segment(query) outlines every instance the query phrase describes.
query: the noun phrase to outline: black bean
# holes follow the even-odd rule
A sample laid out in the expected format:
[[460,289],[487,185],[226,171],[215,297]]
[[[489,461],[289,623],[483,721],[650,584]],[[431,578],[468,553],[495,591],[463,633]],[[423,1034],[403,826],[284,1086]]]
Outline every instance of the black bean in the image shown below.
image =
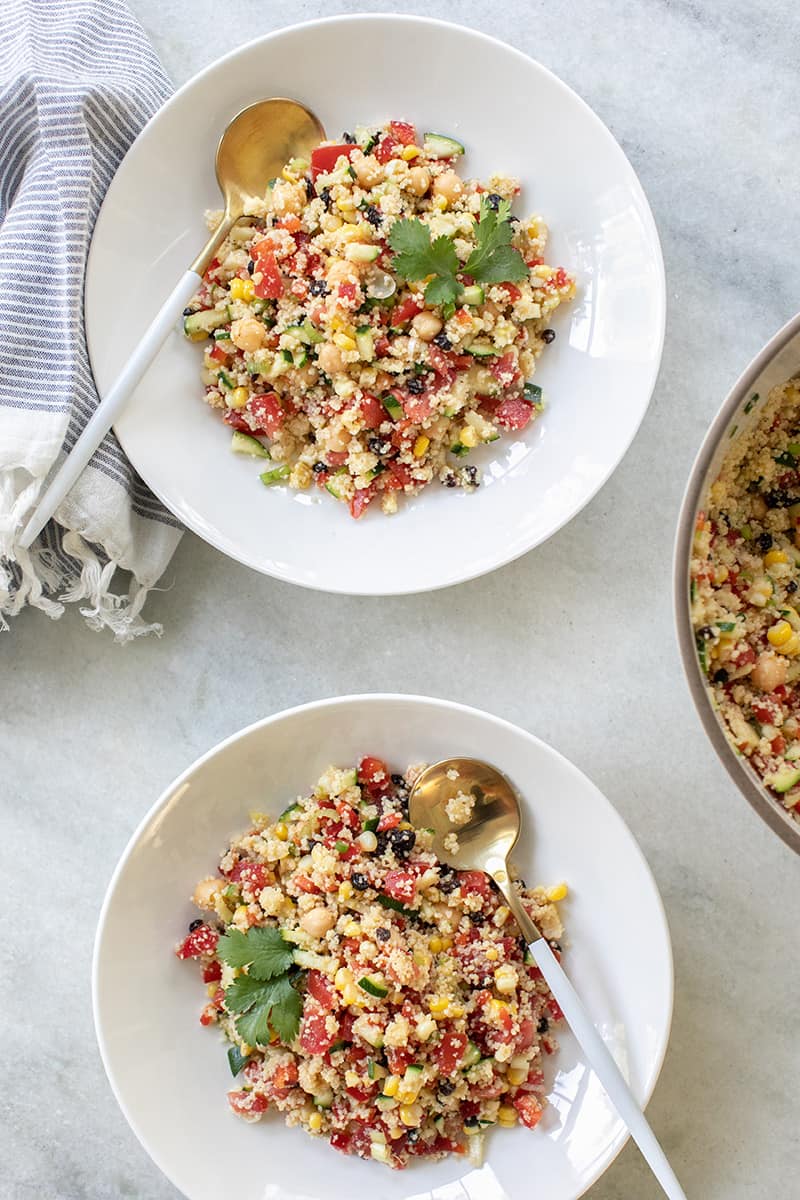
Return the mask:
[[549,1029],[549,1021],[546,1016],[542,1016],[538,1023],[537,1028],[537,1033],[542,1034],[547,1033]]
[[551,344],[556,338],[556,333],[554,329],[548,328],[543,331],[541,336],[543,341],[547,344]]
[[192,932],[203,925],[204,923],[203,919],[197,918],[190,923],[188,928],[190,932]]
[[490,193],[486,198],[486,203],[492,210],[497,211],[502,200],[502,197],[496,193]]
[[380,941],[385,942],[389,940],[391,936],[390,930],[385,927],[378,927],[375,934],[376,938]]
[[321,474],[327,470],[326,464],[322,462],[315,462],[312,467],[312,472],[315,474]]
[[712,627],[708,625],[698,628],[696,635],[697,638],[703,640],[710,640],[714,635],[714,631]]
[[468,486],[475,487],[479,486],[478,468],[472,464],[463,468],[463,473]]
[[410,1144],[416,1143],[420,1137],[420,1133],[418,1129],[414,1128],[409,1128],[406,1132],[406,1142]]
[[467,1128],[473,1128],[478,1126],[479,1120],[477,1116],[467,1116],[464,1121],[464,1126]]
[[559,941],[553,939],[548,942],[552,949],[560,953],[562,951],[562,947]]
[[481,911],[468,913],[468,917],[471,923],[476,926],[480,926],[484,924],[486,919],[484,914]]
[[796,581],[790,580],[786,586],[786,590],[790,595],[797,591],[798,585]]
[[446,1079],[440,1082],[438,1086],[438,1093],[445,1096],[450,1096],[455,1089],[456,1083]]
[[380,211],[373,205],[369,205],[363,210],[366,220],[377,229],[383,224],[383,217]]
[[454,488],[458,485],[458,481],[457,477],[455,473],[451,471],[445,476],[444,481],[445,486],[449,488]]
[[307,199],[309,202],[315,198],[315,189],[310,177],[306,176],[304,182]]
[[713,682],[717,684],[724,684],[728,682],[729,674],[727,670],[723,668],[721,668],[715,672],[713,676]]
[[357,872],[352,872],[350,876],[350,881],[353,887],[361,891],[365,890],[370,886],[368,878],[363,873]]
[[414,848],[416,839],[416,834],[414,830],[405,830],[396,828],[389,831],[389,844],[398,858],[407,858]]
[[769,491],[763,496],[769,508],[782,508],[789,507],[797,502],[797,497],[788,492],[785,488],[777,488]]
[[519,937],[517,943],[518,947],[524,958],[527,952],[528,948],[528,943],[524,937]]
[[330,207],[331,201],[331,193],[329,187],[323,187],[319,195],[325,205],[326,209]]
[[432,340],[435,345],[441,349],[447,351],[452,350],[452,343],[444,331],[440,331]]
[[444,875],[444,867],[440,867],[440,878],[438,884],[439,890],[446,894],[453,892],[459,886],[457,877],[455,873]]
[[343,142],[347,144],[356,144],[356,138],[349,132],[345,131],[342,136]]
[[763,532],[757,539],[758,546],[763,553],[765,553],[770,550],[773,544],[773,538],[771,534],[767,532]]
[[329,290],[325,281],[321,279],[312,279],[309,284],[309,294],[317,296],[324,296],[328,294]]
[[182,314],[185,317],[193,315],[194,311],[191,307],[185,307]]
[[406,786],[404,777],[399,774],[392,774],[390,778],[392,783],[397,787],[404,787]]
[[378,437],[370,437],[368,440],[368,446],[369,450],[378,455],[387,454],[391,449],[391,443]]
[[423,392],[425,386],[423,380],[417,377],[413,377],[406,380],[405,386],[407,391],[412,394],[418,395]]
[[255,268],[255,263],[253,259],[248,260],[247,268],[248,274],[252,276],[254,272]]

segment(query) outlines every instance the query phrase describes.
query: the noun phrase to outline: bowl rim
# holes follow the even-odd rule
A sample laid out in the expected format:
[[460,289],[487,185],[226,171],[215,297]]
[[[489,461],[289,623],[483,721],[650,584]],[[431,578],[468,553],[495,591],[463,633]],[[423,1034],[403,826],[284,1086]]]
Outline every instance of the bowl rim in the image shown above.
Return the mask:
[[697,514],[701,507],[708,470],[733,417],[761,374],[786,345],[800,333],[800,312],[782,326],[748,364],[729,392],[704,436],[690,471],[678,518],[673,557],[673,604],[677,641],[684,673],[695,708],[706,733],[730,777],[755,811],[787,846],[800,855],[800,824],[770,796],[743,759],[734,753],[711,702],[710,692],[699,666],[691,620],[689,593],[691,553]]
[[[459,22],[408,13],[385,13],[367,11],[341,14],[286,25],[242,43],[210,62],[185,81],[152,116],[139,132],[115,171],[109,189],[119,169],[164,111],[177,103],[184,93],[233,59],[257,46],[304,29],[369,20],[386,24],[397,22],[457,31],[484,45],[488,44],[532,65],[548,77],[553,86],[571,98],[594,125],[600,137],[610,143],[619,154],[629,175],[632,189],[638,195],[644,224],[655,251],[658,338],[650,375],[642,391],[644,400],[638,419],[612,462],[577,504],[571,505],[548,533],[512,550],[490,565],[475,563],[461,568],[449,578],[408,587],[390,583],[378,589],[335,586],[308,578],[301,579],[272,570],[244,555],[232,555],[208,537],[201,523],[188,521],[185,514],[176,514],[160,489],[147,479],[147,486],[174,518],[220,552],[263,574],[294,585],[331,594],[356,595],[411,595],[444,589],[482,577],[509,565],[553,538],[594,500],[628,454],[649,409],[662,366],[667,314],[666,271],[659,231],[646,192],[637,172],[621,144],[600,116],[583,97],[542,62],[499,38]],[[95,239],[93,231],[89,249],[83,287],[84,306],[88,312],[87,299]],[[95,225],[96,231],[105,203],[104,196]],[[87,330],[87,348],[92,361],[91,339]]]
[[[412,705],[421,704],[481,718],[495,726],[520,736],[556,757],[564,769],[585,781],[598,791],[629,840],[631,849],[650,880],[666,948],[668,975],[668,989],[663,1037],[655,1055],[651,1077],[645,1084],[641,1109],[646,1109],[659,1081],[670,1042],[674,1015],[675,984],[674,955],[669,922],[663,899],[651,867],[635,836],[621,814],[590,777],[551,744],[516,723],[474,706],[437,697],[411,693],[364,692],[338,696],[334,695],[290,707],[256,720],[222,739],[198,757],[162,790],[158,798],[142,817],[127,841],[107,885],[98,917],[93,946],[91,968],[91,995],[94,1032],[107,1081],[125,1120],[148,1157],[168,1180],[180,1191],[180,1187],[161,1159],[146,1142],[117,1085],[102,1029],[100,1010],[99,982],[101,951],[107,917],[117,885],[145,830],[194,772],[229,746],[255,731],[308,711],[334,706],[349,706],[363,703],[384,702]],[[625,1129],[604,1165],[600,1166],[576,1199],[585,1196],[613,1164],[630,1139],[630,1132]]]

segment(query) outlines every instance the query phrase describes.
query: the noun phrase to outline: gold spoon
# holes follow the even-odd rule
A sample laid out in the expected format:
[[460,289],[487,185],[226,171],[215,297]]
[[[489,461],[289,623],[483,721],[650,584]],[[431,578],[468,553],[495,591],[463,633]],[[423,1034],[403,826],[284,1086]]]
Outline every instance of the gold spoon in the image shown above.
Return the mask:
[[[634,1096],[550,946],[528,914],[510,877],[508,859],[519,837],[521,816],[518,795],[508,779],[497,769],[481,761],[468,758],[454,758],[435,763],[424,770],[413,785],[409,799],[409,819],[415,827],[432,829],[436,856],[458,870],[484,870],[499,887],[538,966],[589,1063],[670,1200],[686,1200],[685,1194]],[[461,792],[475,799],[471,815],[464,824],[453,825],[446,811],[446,803]],[[451,833],[457,836],[458,849],[448,849],[444,841]]]
[[26,550],[64,499],[128,400],[168,336],[189,299],[198,289],[209,263],[235,223],[245,215],[249,200],[264,196],[268,182],[279,174],[290,157],[306,157],[325,136],[324,128],[314,114],[297,101],[273,97],[245,107],[230,121],[219,142],[216,155],[216,176],[224,198],[224,215],[197,258],[183,275],[136,346],[113,386],[103,398],[67,457],[63,461],[37,505],[16,545]]

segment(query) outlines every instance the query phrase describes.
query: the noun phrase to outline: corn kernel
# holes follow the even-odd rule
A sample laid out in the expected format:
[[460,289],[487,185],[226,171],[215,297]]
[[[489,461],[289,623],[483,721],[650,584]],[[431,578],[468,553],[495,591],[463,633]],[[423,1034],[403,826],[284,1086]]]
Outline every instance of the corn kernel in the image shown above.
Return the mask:
[[435,935],[429,939],[429,948],[432,953],[438,953],[442,951],[444,945],[441,937]]
[[510,915],[510,909],[505,905],[498,906],[498,908],[493,918],[493,924],[498,928],[503,926],[507,921]]
[[518,983],[518,976],[516,970],[508,964],[504,964],[496,969],[494,973],[495,986],[497,990],[503,993],[511,993],[515,991]]
[[548,902],[558,902],[566,898],[568,891],[566,883],[562,882],[548,889],[546,894]]
[[284,822],[278,822],[274,828],[274,833],[276,838],[282,841],[286,841],[288,837],[288,828]]
[[357,350],[357,344],[355,339],[342,332],[334,333],[333,340],[334,344],[338,347],[345,350]]
[[448,998],[443,997],[437,997],[429,1000],[429,1011],[435,1016],[443,1015],[447,1011],[449,1004]]
[[426,1015],[419,1019],[416,1026],[416,1034],[418,1039],[424,1042],[435,1032],[437,1027],[435,1020],[432,1016]]
[[228,403],[231,408],[240,409],[246,406],[250,398],[250,392],[248,388],[244,386],[240,386],[233,389],[230,393],[228,399]]
[[335,332],[341,329],[346,327],[346,323],[344,319],[337,315],[332,318],[331,323],[331,329]]
[[413,144],[404,147],[403,151],[401,153],[401,158],[406,161],[411,161],[416,158],[419,157],[422,152],[421,148]]
[[354,983],[347,983],[342,991],[343,1002],[347,1005],[355,1005],[361,1003],[362,994]]
[[334,981],[335,985],[338,990],[343,990],[347,984],[352,983],[354,979],[353,972],[344,967],[340,967],[335,974]]
[[414,443],[413,452],[414,457],[419,458],[423,456],[427,450],[430,444],[430,440],[426,435],[420,434]]
[[349,937],[359,937],[361,933],[361,926],[356,920],[349,920],[346,924],[343,931],[344,936]]
[[338,896],[340,900],[348,900],[352,898],[353,892],[352,884],[347,879],[340,884],[338,892]]
[[414,1104],[418,1097],[420,1089],[401,1085],[397,1094],[397,1099],[400,1104],[407,1105]]
[[254,294],[254,285],[252,279],[244,279],[237,277],[230,282],[230,296],[232,300],[244,301],[248,301],[252,299]]
[[793,631],[791,626],[787,620],[781,620],[769,629],[767,633],[767,637],[770,644],[776,647],[782,647],[793,637]]
[[443,940],[443,949],[446,950],[452,948],[453,942],[452,938],[446,937],[441,940]]
[[312,1132],[319,1132],[322,1127],[322,1115],[318,1112],[313,1112],[308,1119],[308,1129]]
[[540,264],[533,268],[533,275],[538,278],[547,279],[553,274],[553,267],[544,264]]
[[391,1097],[396,1096],[399,1089],[400,1080],[399,1076],[392,1074],[384,1082],[382,1091],[384,1095]]
[[495,999],[491,999],[488,1006],[490,1019],[497,1020],[503,1012],[509,1008],[507,1002]]
[[422,1115],[419,1106],[415,1104],[409,1105],[402,1105],[399,1110],[400,1121],[406,1126],[413,1127],[420,1124]]
[[211,999],[215,994],[219,985],[217,982],[207,984],[207,994]]
[[729,571],[727,567],[723,565],[719,565],[714,572],[714,582],[716,585],[720,585],[726,582],[729,578]]
[[477,431],[470,425],[466,425],[460,430],[459,439],[462,445],[472,448],[477,446],[479,442]]
[[792,657],[797,656],[800,651],[800,635],[797,633],[792,633],[791,637],[785,644],[780,647],[780,652],[785,655]]
[[486,959],[490,961],[497,961],[499,958],[499,951],[494,947],[490,947],[486,950],[485,955]]
[[498,1111],[498,1121],[502,1124],[512,1125],[516,1123],[517,1117],[517,1112],[513,1107],[506,1105],[501,1105]]
[[768,567],[776,564],[788,562],[788,557],[784,551],[777,549],[771,549],[766,555],[764,559],[764,565]]
[[508,1070],[506,1078],[511,1085],[516,1087],[524,1083],[527,1077],[527,1070],[512,1068]]
[[448,1004],[447,1011],[447,1016],[452,1019],[458,1019],[464,1016],[465,1010],[461,1005],[455,1004]]

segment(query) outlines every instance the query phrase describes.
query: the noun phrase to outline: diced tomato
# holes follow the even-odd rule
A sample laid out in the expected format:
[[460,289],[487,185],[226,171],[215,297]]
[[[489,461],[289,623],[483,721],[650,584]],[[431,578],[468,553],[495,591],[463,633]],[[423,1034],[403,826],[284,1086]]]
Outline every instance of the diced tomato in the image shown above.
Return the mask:
[[204,923],[190,932],[176,951],[177,956],[181,959],[194,958],[213,953],[216,949],[219,938],[219,934]]
[[264,1112],[268,1107],[269,1102],[266,1096],[259,1092],[242,1090],[228,1092],[228,1101],[230,1106],[235,1113],[246,1118],[256,1116]]
[[348,456],[348,451],[327,451],[326,456],[326,460],[328,465],[335,468],[342,466],[346,463]]
[[220,962],[215,960],[203,968],[202,977],[204,983],[209,983],[221,980],[222,970]]
[[268,867],[263,864],[253,863],[245,861],[239,863],[231,870],[229,877],[232,881],[241,883],[242,888],[253,893],[259,892],[271,883],[271,874]]
[[235,430],[240,432],[244,432],[252,435],[254,431],[244,417],[241,410],[229,409],[223,415],[223,422]]
[[730,656],[730,660],[733,666],[737,668],[754,663],[756,659],[756,653],[753,647],[741,642],[733,651]]
[[350,828],[352,831],[356,829],[361,830],[361,820],[359,815],[351,805],[344,801],[337,801],[336,806],[337,811],[340,815],[343,827]]
[[393,157],[394,152],[401,143],[391,134],[385,134],[374,151],[375,156],[380,163],[385,164]]
[[293,876],[293,881],[297,888],[301,891],[308,894],[320,894],[320,888],[312,881],[305,876],[297,874]]
[[410,903],[416,895],[416,874],[408,869],[395,869],[388,872],[383,883],[383,889],[386,894],[404,904]]
[[411,482],[411,469],[408,465],[399,463],[393,460],[387,464],[387,468],[382,478],[382,486],[384,491],[397,491],[402,490],[405,486]]
[[332,983],[321,972],[311,969],[308,974],[307,981],[307,992],[327,1011],[332,1010],[336,1005],[337,992]]
[[270,1088],[276,1098],[285,1098],[290,1092],[298,1080],[298,1068],[294,1059],[281,1063],[276,1067],[270,1079]]
[[536,1037],[536,1028],[535,1024],[531,1018],[523,1018],[520,1022],[520,1031],[516,1040],[516,1050],[519,1053],[529,1048],[534,1044]]
[[399,812],[385,812],[380,818],[377,828],[377,832],[383,832],[395,828],[400,825],[402,819]]
[[253,396],[248,403],[248,410],[252,415],[259,430],[263,431],[268,437],[274,438],[280,429],[285,419],[285,415],[278,397],[273,391]]
[[377,358],[384,357],[388,352],[390,348],[390,341],[387,336],[383,335],[376,340],[375,345],[375,354]]
[[441,1073],[448,1076],[452,1074],[462,1061],[468,1040],[466,1034],[447,1030],[435,1051],[435,1058]]
[[386,763],[381,759],[365,755],[361,760],[358,767],[358,782],[373,794],[382,794],[389,790],[391,786],[390,772]]
[[343,143],[319,147],[312,151],[311,158],[311,178],[314,183],[320,174],[328,173],[333,170],[339,157],[344,155],[349,159],[358,146],[351,144]]
[[228,353],[221,342],[217,342],[209,353],[209,357],[215,361],[221,363],[227,362]]
[[502,289],[506,291],[510,301],[513,303],[520,299],[522,292],[515,284],[508,282],[504,282],[499,284]]
[[564,1021],[564,1014],[557,1001],[553,996],[550,996],[547,1002],[547,1007],[552,1019],[556,1021]]
[[398,121],[390,121],[390,130],[392,135],[403,145],[412,145],[416,143],[417,136],[415,126],[409,123]]
[[531,419],[533,409],[531,404],[522,397],[511,397],[502,401],[495,410],[494,414],[498,423],[509,429],[518,430],[525,428]]
[[337,292],[339,299],[350,307],[356,303],[357,295],[357,286],[355,283],[346,281],[339,284],[337,288]]
[[347,1010],[340,1019],[339,1035],[338,1040],[352,1042],[354,1037],[353,1031],[353,1027],[356,1017]]
[[486,898],[490,896],[492,892],[488,877],[485,872],[477,870],[467,870],[458,872],[459,885],[462,891],[466,894],[477,893]]
[[375,429],[379,427],[381,423],[387,419],[386,411],[380,401],[374,396],[368,393],[364,393],[360,405],[361,414],[367,428],[370,429]]
[[278,227],[288,230],[292,234],[298,233],[303,228],[299,217],[293,214],[290,214],[281,218],[277,223]]
[[512,1103],[519,1113],[522,1124],[531,1129],[535,1128],[541,1119],[543,1112],[542,1105],[534,1095],[527,1093],[515,1095]]
[[376,1085],[374,1084],[369,1087],[363,1087],[357,1086],[353,1087],[347,1086],[345,1089],[350,1096],[358,1102],[366,1102],[372,1095]]
[[419,302],[410,297],[395,306],[391,311],[391,320],[392,326],[399,326],[409,321],[416,315],[423,311],[423,305]]
[[217,1010],[213,1004],[207,1004],[201,1012],[199,1019],[201,1025],[208,1026],[216,1022],[218,1018],[218,1014]]
[[423,393],[419,395],[407,394],[403,401],[403,406],[406,416],[413,423],[420,424],[431,414],[433,407],[433,399],[432,395]]
[[414,1051],[407,1047],[386,1047],[387,1063],[390,1070],[393,1074],[401,1075],[405,1072],[406,1068],[414,1062]]
[[301,1024],[300,1041],[303,1050],[310,1054],[324,1054],[336,1040],[336,1036],[329,1033],[326,1026],[327,1014],[320,1004],[312,998],[307,998],[305,1003],[303,1016]]
[[[274,252],[270,249],[256,255],[257,247],[253,247],[251,251],[254,257],[255,267],[253,275],[254,292],[257,297],[276,299],[282,297],[284,286],[283,277],[278,267]],[[257,274],[260,278],[256,279]]]
[[489,370],[496,380],[504,387],[508,387],[516,381],[520,376],[517,364],[517,356],[514,350],[510,350],[500,357],[492,361],[489,366]]
[[374,497],[376,488],[373,482],[366,488],[357,489],[352,498],[349,505],[350,515],[355,519],[359,519]]
[[351,1144],[352,1140],[350,1134],[344,1131],[337,1130],[332,1133],[329,1140],[331,1147],[345,1153],[350,1153]]
[[[466,1151],[466,1146],[442,1135],[438,1135],[429,1149],[425,1149],[420,1152],[425,1153],[453,1153],[464,1154]],[[420,1139],[416,1146],[426,1146],[426,1144]]]
[[567,286],[570,282],[569,276],[563,267],[559,267],[556,272],[553,281],[557,288],[562,288]]

